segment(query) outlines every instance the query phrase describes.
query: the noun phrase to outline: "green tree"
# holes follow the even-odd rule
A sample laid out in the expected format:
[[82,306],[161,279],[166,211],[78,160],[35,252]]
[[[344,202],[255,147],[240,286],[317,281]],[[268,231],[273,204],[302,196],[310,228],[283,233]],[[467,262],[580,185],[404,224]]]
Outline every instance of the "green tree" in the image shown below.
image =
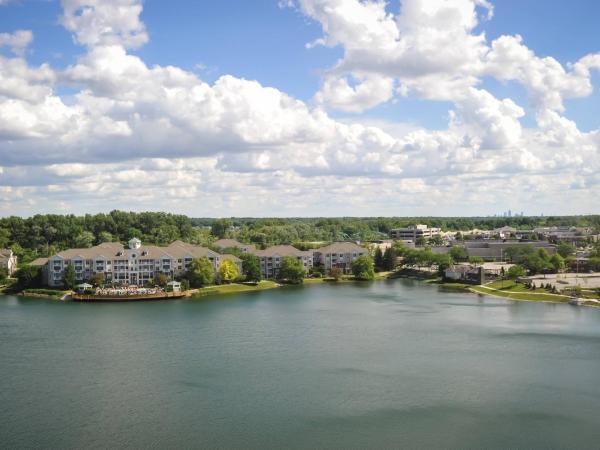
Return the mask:
[[305,269],[302,261],[294,257],[287,256],[282,259],[281,267],[279,273],[279,278],[293,284],[298,284],[302,283],[305,275]]
[[387,271],[391,271],[395,269],[396,263],[396,253],[393,247],[390,247],[385,250],[385,252],[383,256],[383,269]]
[[75,239],[74,243],[76,248],[88,248],[93,246],[95,238],[93,234],[94,233],[92,233],[88,231],[84,231],[78,235]]
[[190,262],[187,274],[187,278],[189,281],[191,287],[200,287],[208,285],[212,283],[214,279],[213,264],[207,257],[202,257],[200,258],[195,258]]
[[449,254],[438,254],[436,255],[435,256],[435,262],[438,268],[438,273],[443,276],[445,273],[446,269],[447,269],[454,264],[454,260],[452,258]]
[[110,232],[106,231],[101,231],[98,236],[98,242],[100,243],[113,242],[113,236]]
[[42,285],[41,274],[42,273],[40,267],[36,266],[25,265],[20,267],[14,275],[17,280],[17,287],[22,290],[22,289],[33,288],[38,287]]
[[227,219],[219,219],[214,221],[211,227],[211,233],[216,237],[220,239],[224,237],[232,225],[231,220]]
[[230,282],[238,278],[239,274],[238,267],[233,261],[229,259],[225,259],[220,265],[219,269],[219,273],[223,281]]
[[555,253],[550,259],[550,263],[554,269],[555,272],[559,272],[565,269],[565,262],[563,257],[558,253]]
[[352,271],[354,275],[357,279],[366,280],[373,280],[375,276],[373,259],[370,256],[364,255],[357,258],[352,264]]
[[75,288],[76,282],[76,277],[75,270],[72,264],[70,264],[65,267],[63,275],[63,284],[66,288],[71,290]]
[[93,274],[92,274],[89,281],[90,283],[91,284],[95,286],[99,286],[104,284],[106,280],[105,274],[103,273],[95,273]]
[[507,276],[510,279],[514,279],[512,280],[526,276],[526,270],[523,266],[519,265],[514,265],[508,269]]
[[6,280],[8,276],[8,272],[6,268],[0,268],[0,284],[1,284]]
[[572,245],[568,243],[564,242],[559,242],[556,249],[557,253],[563,258],[565,258],[574,254],[575,252],[575,247]]
[[153,282],[154,280],[154,284],[161,287],[165,287],[170,280],[168,275],[164,273],[160,272],[157,272],[155,276]]
[[247,281],[258,282],[260,281],[262,277],[260,267],[260,259],[255,255],[247,253],[244,253],[239,256],[242,261],[242,269]]
[[442,246],[444,243],[444,241],[441,235],[435,235],[431,237],[428,242],[431,245],[438,246]]
[[384,266],[384,258],[383,253],[380,247],[378,246],[375,251],[374,260],[374,265],[376,270],[382,270]]
[[415,245],[418,246],[424,246],[426,244],[426,240],[423,236],[419,236],[416,238]]
[[338,281],[342,279],[343,275],[343,270],[337,267],[332,267],[329,272],[329,276],[335,280],[336,281]]
[[456,245],[458,246],[453,246],[449,251],[449,255],[456,261],[465,261],[468,259],[468,255],[466,250],[465,247]]
[[468,258],[469,263],[475,265],[481,265],[484,263],[484,259],[482,257],[476,256],[472,256]]

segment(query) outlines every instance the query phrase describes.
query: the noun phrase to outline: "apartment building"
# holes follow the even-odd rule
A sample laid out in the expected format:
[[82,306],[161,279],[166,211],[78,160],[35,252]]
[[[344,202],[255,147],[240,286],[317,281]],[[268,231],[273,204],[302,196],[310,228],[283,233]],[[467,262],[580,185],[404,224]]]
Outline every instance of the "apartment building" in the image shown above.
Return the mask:
[[390,238],[397,240],[411,240],[412,242],[416,242],[417,238],[422,237],[425,239],[429,239],[436,235],[441,233],[441,228],[429,228],[427,225],[419,224],[416,225],[411,225],[405,228],[398,228],[390,230]]
[[0,269],[5,269],[10,277],[12,275],[17,271],[17,257],[11,249],[0,249]]
[[359,256],[369,255],[369,250],[352,242],[336,242],[327,246],[314,250],[314,264],[323,266],[324,270],[328,272],[333,268],[337,268],[342,269],[344,273],[350,273],[352,269],[352,264]]
[[221,249],[235,248],[240,250],[243,253],[252,253],[256,251],[255,245],[249,244],[244,244],[234,239],[221,239],[216,241],[213,245]]
[[279,274],[284,256],[285,257],[295,257],[303,263],[306,272],[313,267],[313,251],[301,251],[290,245],[278,245],[262,250],[257,250],[252,253],[259,257],[261,273],[263,278],[277,278]]
[[181,241],[176,241],[165,247],[143,245],[139,239],[133,238],[128,243],[128,248],[117,242],[104,243],[94,247],[81,249],[69,249],[52,256],[46,261],[40,260],[39,265],[43,265],[46,282],[49,286],[60,286],[63,282],[65,268],[70,264],[74,267],[77,282],[82,282],[90,279],[91,275],[103,273],[107,283],[117,283],[131,285],[142,285],[152,279],[159,273],[163,273],[171,279],[184,273],[193,259],[202,257],[206,257],[211,261],[216,272],[223,261],[228,259],[236,263],[241,274],[241,260],[233,255],[222,255],[207,248],[185,243]]

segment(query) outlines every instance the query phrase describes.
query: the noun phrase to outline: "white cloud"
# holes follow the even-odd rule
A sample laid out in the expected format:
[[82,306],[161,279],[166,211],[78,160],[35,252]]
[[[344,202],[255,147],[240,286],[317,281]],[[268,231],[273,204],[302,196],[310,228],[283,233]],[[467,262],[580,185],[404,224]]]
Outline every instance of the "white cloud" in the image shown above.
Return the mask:
[[10,48],[13,53],[17,55],[22,55],[27,47],[28,47],[33,40],[33,33],[29,30],[19,30],[13,33],[0,33],[0,47],[6,46]]
[[[591,91],[590,71],[600,67],[599,55],[587,55],[566,70],[553,58],[539,58],[517,37],[503,36],[488,45],[483,34],[473,32],[480,21],[491,17],[493,9],[487,1],[404,0],[400,16],[389,15],[383,2],[348,0],[300,0],[300,9],[323,25],[322,45],[342,45],[345,56],[325,74],[322,88],[315,96],[315,104],[306,103],[256,81],[225,75],[209,85],[194,73],[174,66],[151,66],[127,51],[149,40],[139,16],[143,5],[138,1],[64,1],[63,24],[87,50],[75,63],[60,72],[47,65],[31,67],[18,51],[15,57],[0,57],[0,185],[4,190],[0,198],[1,210],[30,211],[54,205],[81,209],[95,203],[97,209],[131,206],[114,204],[115,199],[135,199],[140,208],[163,208],[217,215],[256,215],[265,210],[279,215],[346,214],[386,214],[450,213],[467,199],[477,206],[495,199],[517,198],[524,210],[534,196],[540,207],[550,208],[551,200],[574,190],[573,213],[586,206],[584,193],[598,193],[600,184],[595,174],[600,167],[599,132],[582,133],[574,122],[562,117],[563,99],[588,95]],[[451,101],[453,105],[447,130],[430,131],[411,124],[397,124],[354,116],[336,120],[325,111],[329,107],[355,113],[390,100],[398,95],[415,95],[423,99]],[[478,85],[485,76],[518,81],[528,89],[539,127],[527,130],[520,124],[525,110],[510,98],[500,99]],[[80,90],[66,102],[55,89],[64,85]],[[560,173],[560,182],[548,183],[543,176]],[[35,204],[16,203],[17,197],[37,199]],[[525,192],[507,182],[520,184]]]

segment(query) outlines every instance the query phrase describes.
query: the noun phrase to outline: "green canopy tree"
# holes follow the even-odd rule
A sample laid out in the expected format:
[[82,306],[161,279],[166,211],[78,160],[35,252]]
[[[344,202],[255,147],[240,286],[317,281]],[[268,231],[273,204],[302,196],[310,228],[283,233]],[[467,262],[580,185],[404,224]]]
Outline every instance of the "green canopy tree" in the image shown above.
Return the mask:
[[262,276],[260,268],[260,259],[255,255],[247,253],[242,253],[239,257],[242,261],[242,269],[243,273],[246,277],[247,281],[257,282],[261,280]]
[[194,258],[189,264],[186,278],[188,279],[191,287],[200,287],[209,285],[214,281],[213,263],[206,257]]
[[390,247],[385,250],[385,252],[383,256],[382,266],[384,270],[389,271],[394,270],[396,265],[396,253],[393,247]]
[[283,258],[281,266],[279,273],[279,278],[293,284],[298,284],[302,283],[305,275],[305,271],[303,262],[294,257],[288,256]]
[[382,270],[384,266],[384,256],[382,251],[380,247],[377,247],[375,251],[374,257],[374,261],[375,269],[378,270]]
[[373,280],[375,276],[373,259],[370,256],[364,255],[357,258],[352,264],[352,271],[354,275],[357,279],[364,280]]
[[527,273],[525,268],[523,266],[519,265],[514,265],[508,269],[507,276],[510,279],[514,280],[518,278],[526,276]]
[[76,277],[75,270],[72,264],[68,264],[64,270],[63,277],[63,284],[66,288],[71,289],[71,290],[75,288],[76,281]]

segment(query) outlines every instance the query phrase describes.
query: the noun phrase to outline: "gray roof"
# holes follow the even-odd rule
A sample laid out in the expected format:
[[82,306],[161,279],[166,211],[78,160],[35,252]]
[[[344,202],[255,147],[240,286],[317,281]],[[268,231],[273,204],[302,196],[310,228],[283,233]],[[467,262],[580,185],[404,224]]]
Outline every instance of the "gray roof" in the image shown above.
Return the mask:
[[276,245],[268,248],[264,250],[258,250],[253,253],[259,257],[288,256],[303,257],[307,257],[312,256],[312,252],[308,251],[302,251],[290,245]]
[[322,253],[369,253],[367,249],[353,242],[335,242],[331,244],[321,248],[315,250],[315,252]]

